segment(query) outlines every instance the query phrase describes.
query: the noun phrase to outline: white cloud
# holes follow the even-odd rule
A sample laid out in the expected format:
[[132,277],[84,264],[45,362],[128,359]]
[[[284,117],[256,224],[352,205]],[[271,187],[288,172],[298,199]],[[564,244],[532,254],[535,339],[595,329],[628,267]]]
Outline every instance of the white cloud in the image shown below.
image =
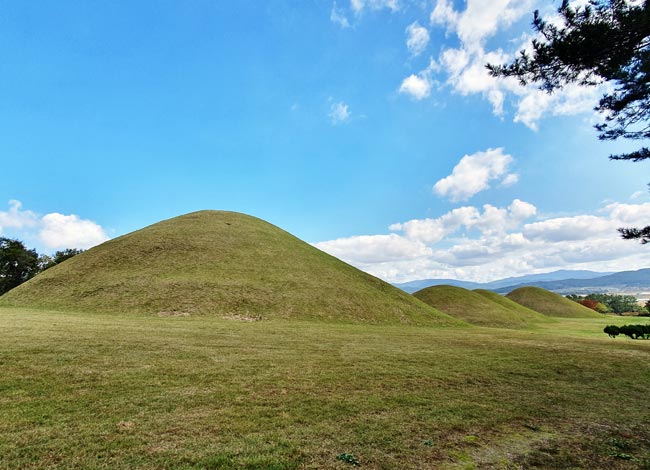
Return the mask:
[[636,204],[612,203],[604,207],[603,212],[609,215],[609,217],[623,224],[640,225],[648,225],[650,218],[650,203]]
[[94,222],[89,220],[80,219],[77,215],[65,215],[57,213],[51,213],[42,217],[41,222],[41,229],[39,233],[39,237],[46,246],[51,249],[68,248],[77,248],[86,249],[104,242],[109,239],[103,228]]
[[28,227],[34,227],[37,223],[37,215],[33,212],[28,210],[23,212],[22,207],[22,202],[15,200],[9,200],[9,211],[0,211],[0,234],[2,233],[4,228],[9,228],[22,229]]
[[400,4],[399,0],[351,0],[350,4],[352,9],[358,14],[362,12],[365,8],[372,10],[378,10],[386,8],[394,12],[400,10]]
[[104,229],[99,225],[91,220],[83,219],[76,215],[65,215],[58,213],[51,213],[41,216],[32,211],[22,209],[22,204],[18,201],[12,199],[9,203],[9,211],[4,212],[0,211],[0,233],[5,229],[11,229],[11,236],[21,239],[34,239],[40,241],[47,249],[76,248],[86,249],[101,243],[109,239]]
[[[420,100],[430,96],[431,82],[443,83],[462,96],[479,95],[491,104],[495,116],[504,116],[506,103],[512,103],[514,108],[513,119],[536,131],[541,120],[547,116],[560,116],[592,112],[606,86],[594,87],[567,86],[550,95],[533,86],[521,87],[515,78],[499,79],[490,76],[485,64],[504,64],[510,62],[521,49],[530,50],[534,36],[527,32],[523,34],[512,33],[516,40],[510,42],[506,50],[488,47],[488,42],[499,33],[505,32],[515,23],[533,11],[536,6],[541,7],[539,0],[467,0],[464,10],[455,10],[452,0],[437,0],[430,16],[432,26],[444,28],[448,34],[454,34],[459,40],[459,46],[443,48],[437,59],[438,66],[435,70],[428,67],[418,73],[411,73],[402,82],[400,91]],[[550,10],[544,17],[549,22],[558,22],[559,16]]]
[[463,12],[456,15],[449,15],[448,28],[455,30],[465,47],[472,51],[481,50],[487,38],[494,36],[501,29],[506,28],[526,14],[530,14],[533,3],[533,0],[468,0],[466,8]]
[[506,187],[511,186],[515,184],[519,181],[519,175],[514,173],[513,173],[506,175],[501,182],[501,186]]
[[593,237],[594,233],[601,234],[614,231],[615,229],[610,220],[604,218],[591,215],[580,215],[580,216],[556,218],[530,224],[526,225],[522,230],[526,238],[533,240],[540,240],[550,242],[584,240]]
[[527,219],[537,214],[537,208],[532,204],[522,201],[518,199],[514,199],[509,208],[509,210],[513,218],[519,221]]
[[535,220],[537,209],[533,204],[516,199],[507,207],[498,207],[487,204],[480,208],[469,206],[456,208],[436,218],[416,219],[391,225],[389,229],[395,233],[388,235],[371,235],[317,244],[321,248],[371,273],[391,282],[430,278],[453,278],[465,280],[486,281],[509,276],[563,269],[589,269],[599,271],[618,271],[644,268],[650,264],[650,250],[636,242],[622,240],[616,230],[620,226],[646,226],[650,220],[650,203],[640,204],[608,203],[595,213]]
[[401,223],[392,224],[389,229],[393,231],[400,231],[404,233],[407,238],[420,241],[429,244],[434,244],[440,241],[446,236],[454,232],[463,226],[471,226],[480,216],[479,211],[474,207],[466,207],[456,208],[440,217],[435,219],[416,219]]
[[348,19],[343,12],[343,11],[338,8],[336,2],[334,2],[332,8],[330,15],[330,20],[334,23],[338,25],[343,28],[349,28],[350,24]]
[[332,103],[330,107],[330,111],[329,115],[331,123],[335,125],[343,123],[349,120],[351,113],[348,105],[341,101],[342,102]]
[[490,181],[497,180],[503,177],[502,184],[513,184],[516,176],[511,174],[506,175],[508,169],[513,160],[511,156],[504,153],[502,147],[464,156],[454,168],[452,174],[435,183],[433,190],[438,195],[449,198],[453,201],[459,201],[466,200],[479,192],[489,188]]
[[447,0],[438,0],[430,16],[430,22],[433,24],[443,25],[448,26],[451,30],[458,22],[459,13],[454,10],[453,3]]
[[407,239],[396,234],[383,235],[361,236],[338,239],[314,244],[316,247],[333,255],[357,263],[380,263],[389,261],[414,259],[427,256],[432,254],[432,250],[421,242]]
[[406,44],[408,49],[412,56],[418,56],[425,50],[429,42],[430,37],[426,28],[421,26],[416,20],[406,28],[407,40]]
[[639,199],[640,198],[646,194],[645,192],[641,191],[636,191],[630,195],[630,199],[633,200]]
[[407,94],[417,100],[421,100],[429,96],[431,91],[432,85],[428,77],[421,75],[411,75],[404,79],[399,89],[399,93]]

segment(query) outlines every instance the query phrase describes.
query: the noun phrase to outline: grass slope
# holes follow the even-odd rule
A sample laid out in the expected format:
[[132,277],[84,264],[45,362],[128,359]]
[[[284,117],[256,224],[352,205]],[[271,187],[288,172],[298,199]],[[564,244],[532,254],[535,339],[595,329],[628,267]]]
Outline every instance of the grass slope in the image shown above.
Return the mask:
[[602,315],[592,310],[577,303],[567,299],[560,295],[541,288],[528,286],[519,288],[509,293],[506,297],[528,308],[552,317],[575,318],[602,318]]
[[479,293],[459,287],[447,285],[440,285],[426,288],[412,294],[427,304],[452,316],[473,324],[481,326],[507,328],[523,328],[536,321],[543,320],[543,316],[522,308],[509,308]]
[[48,270],[1,297],[0,305],[43,308],[70,311],[145,313],[163,316],[210,315],[252,320],[257,319],[281,318],[357,321],[376,323],[455,324],[459,322],[439,312],[400,290],[337,259],[260,219],[234,212],[200,211],[160,222],[140,230],[109,241]]
[[536,331],[367,325],[284,320],[247,323],[206,316],[167,318],[133,315],[46,312],[4,308],[0,310],[0,392],[0,468],[7,469],[306,469],[337,469],[354,468],[336,457],[351,453],[365,469],[642,469],[650,465],[650,416],[647,399],[650,382],[650,341],[608,338],[601,330],[608,323],[630,321],[624,318],[564,319],[542,324]]
[[504,308],[515,313],[517,315],[522,318],[532,322],[548,322],[553,321],[551,318],[515,302],[505,296],[489,290],[483,289],[475,289],[474,292],[500,305]]

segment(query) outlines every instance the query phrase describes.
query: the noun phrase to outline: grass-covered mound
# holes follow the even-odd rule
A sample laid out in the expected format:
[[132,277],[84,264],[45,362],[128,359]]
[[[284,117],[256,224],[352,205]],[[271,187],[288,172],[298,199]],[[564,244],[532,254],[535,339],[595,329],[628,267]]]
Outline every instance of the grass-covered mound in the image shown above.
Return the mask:
[[256,218],[238,213],[217,211],[200,211],[160,222],[140,230],[106,242],[46,271],[0,298],[0,305],[110,313],[126,312],[173,316],[205,314],[244,319],[288,318],[357,321],[378,323],[452,324],[457,322],[400,290],[317,249],[275,226]]
[[423,289],[413,294],[416,297],[431,306],[454,317],[479,326],[506,328],[522,328],[537,320],[543,319],[542,315],[527,311],[508,308],[478,293],[459,287],[444,285],[439,285]]
[[506,296],[519,304],[548,316],[570,318],[602,318],[602,315],[592,310],[577,303],[567,299],[560,295],[541,288],[529,286],[516,289]]
[[528,321],[540,322],[546,322],[553,321],[551,318],[524,306],[502,295],[492,291],[484,289],[475,289],[474,292],[500,305],[506,309],[513,312],[520,317]]

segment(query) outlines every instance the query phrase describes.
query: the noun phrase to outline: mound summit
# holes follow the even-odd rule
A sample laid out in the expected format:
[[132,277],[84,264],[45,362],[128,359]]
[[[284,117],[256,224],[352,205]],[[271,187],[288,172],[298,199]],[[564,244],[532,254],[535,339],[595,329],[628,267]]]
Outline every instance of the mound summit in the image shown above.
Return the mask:
[[135,313],[165,315],[209,315],[246,319],[293,318],[379,323],[454,324],[458,322],[400,290],[321,251],[273,225],[257,218],[239,213],[220,211],[199,211],[163,221],[104,243],[49,269],[0,297],[0,305],[9,306],[109,313]]
[[527,286],[516,289],[509,293],[506,297],[528,308],[552,317],[577,318],[602,318],[602,315],[584,306],[570,300],[560,295],[538,287]]
[[[459,287],[448,285],[437,285],[420,290],[413,295],[429,305],[443,312],[467,322],[480,326],[506,328],[523,328],[536,321],[546,321],[545,317],[541,314],[523,307],[508,299],[496,300],[487,291],[472,291]],[[493,295],[500,297],[499,293]]]

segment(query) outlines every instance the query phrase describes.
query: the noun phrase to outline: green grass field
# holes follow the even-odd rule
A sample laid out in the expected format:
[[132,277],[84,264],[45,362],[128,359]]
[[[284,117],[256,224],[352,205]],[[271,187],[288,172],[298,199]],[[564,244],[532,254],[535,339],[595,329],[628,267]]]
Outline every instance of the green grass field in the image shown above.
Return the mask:
[[4,308],[0,312],[0,468],[150,468],[351,468],[353,459],[363,468],[517,469],[522,468],[650,468],[650,342],[608,338],[601,330],[607,323],[630,323],[630,318],[561,319],[522,330],[469,327],[439,327],[350,324],[283,320],[249,322],[208,317],[168,317],[52,312]]

